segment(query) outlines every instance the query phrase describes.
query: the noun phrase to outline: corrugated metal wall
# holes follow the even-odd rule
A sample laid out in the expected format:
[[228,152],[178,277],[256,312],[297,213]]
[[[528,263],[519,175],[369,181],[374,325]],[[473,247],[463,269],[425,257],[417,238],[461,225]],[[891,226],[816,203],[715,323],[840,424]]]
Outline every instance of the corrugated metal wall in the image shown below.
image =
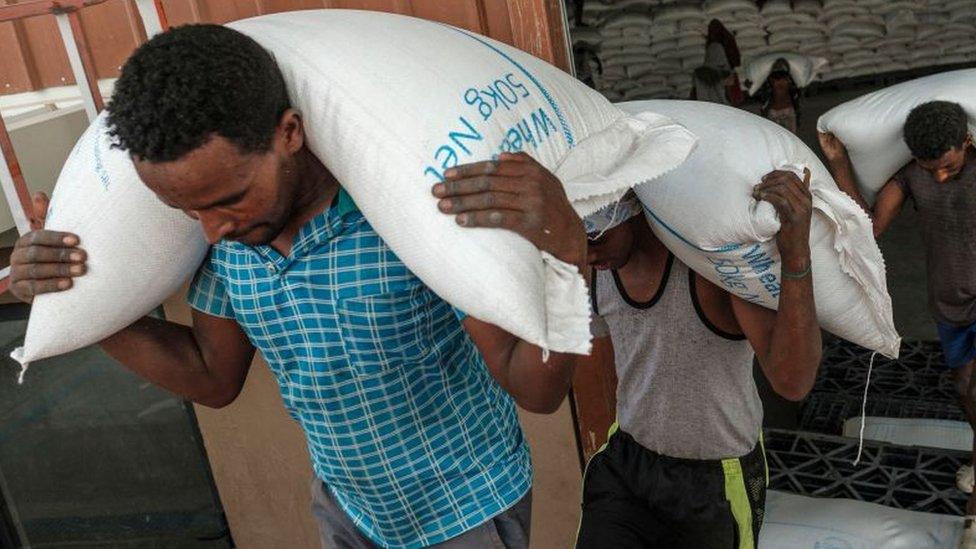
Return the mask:
[[[162,0],[166,15],[171,26],[199,22],[221,23],[267,13],[324,7],[367,9],[400,13],[444,22],[469,29],[512,44],[512,35],[508,3],[503,1],[465,0]],[[74,80],[53,16],[41,16],[19,21],[0,23],[0,95],[74,84]],[[133,0],[111,0],[106,3],[83,9],[81,17],[97,68],[99,79],[117,76],[121,65],[131,51],[146,38]],[[0,5],[16,4],[19,0],[0,0]]]

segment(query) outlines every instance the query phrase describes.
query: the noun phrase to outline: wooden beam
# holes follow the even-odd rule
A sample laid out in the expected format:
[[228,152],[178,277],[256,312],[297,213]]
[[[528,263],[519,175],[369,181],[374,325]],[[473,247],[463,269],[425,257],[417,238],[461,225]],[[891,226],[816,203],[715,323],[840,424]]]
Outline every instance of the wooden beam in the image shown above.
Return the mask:
[[154,0],[154,3],[156,10],[157,15],[159,19],[160,26],[163,31],[169,30],[170,26],[168,19],[166,15],[165,10],[163,3],[163,0]]
[[[162,4],[159,0],[135,0],[135,6],[141,20],[144,33],[140,33],[142,40],[147,40],[155,35],[168,29],[168,23],[166,19]],[[139,26],[133,19],[133,23],[135,27]],[[131,4],[127,4],[131,13]]]
[[14,150],[13,144],[2,118],[0,116],[0,187],[5,197],[12,216],[19,233],[23,234],[30,231],[30,214],[33,208],[30,194]]
[[606,366],[599,368],[577,368],[574,374],[570,399],[578,439],[581,463],[584,470],[589,459],[607,440],[608,429],[615,420],[616,414],[616,391],[617,381],[612,347],[605,345],[594,345],[593,353],[599,356],[593,363]]
[[52,14],[64,13],[78,10],[88,6],[104,3],[109,0],[34,0],[36,1],[26,2],[4,6],[0,6],[0,22],[19,20],[31,17]]
[[12,21],[13,30],[20,54],[26,75],[29,81],[29,88],[33,90],[41,87],[41,80],[37,70],[35,58],[26,34],[23,21]]
[[104,102],[98,86],[96,68],[93,61],[86,36],[77,10],[56,13],[55,17],[65,48],[89,121],[93,121],[104,107]]
[[486,5],[484,1],[480,0],[476,0],[475,2],[478,15],[479,25],[479,33],[488,36],[490,32]]
[[513,42],[516,47],[547,61],[565,71],[572,73],[563,12],[562,0],[509,0],[509,14],[513,35]]
[[142,19],[137,6],[129,1],[123,2],[128,29],[131,34],[135,39],[135,44],[140,44],[147,40],[147,33],[144,25],[140,23]]

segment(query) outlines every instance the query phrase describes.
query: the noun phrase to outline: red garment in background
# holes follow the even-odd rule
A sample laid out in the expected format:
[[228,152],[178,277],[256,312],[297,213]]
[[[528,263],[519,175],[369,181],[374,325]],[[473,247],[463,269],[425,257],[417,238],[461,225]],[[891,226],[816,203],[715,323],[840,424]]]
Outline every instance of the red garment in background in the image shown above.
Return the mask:
[[713,19],[709,24],[706,45],[716,42],[721,43],[725,52],[731,68],[735,68],[741,65],[741,56],[733,33],[726,28],[718,19]]
[[[734,34],[730,31],[717,19],[713,19],[709,24],[706,43],[706,47],[713,42],[717,42],[721,44],[728,60],[730,68],[734,69],[741,65],[741,55],[736,42]],[[736,106],[741,105],[745,100],[745,95],[738,78],[738,74],[734,74],[732,83],[726,87],[726,95],[731,105]]]
[[745,102],[746,97],[741,85],[737,74],[733,74],[733,82],[726,87],[726,92],[730,105],[734,106],[738,106]]

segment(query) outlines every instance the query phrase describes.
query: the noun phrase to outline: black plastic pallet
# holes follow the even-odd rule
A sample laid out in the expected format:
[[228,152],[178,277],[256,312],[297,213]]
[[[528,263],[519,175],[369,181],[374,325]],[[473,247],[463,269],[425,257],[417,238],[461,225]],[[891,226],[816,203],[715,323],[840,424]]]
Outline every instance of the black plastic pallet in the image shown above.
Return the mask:
[[810,433],[776,430],[768,430],[764,436],[770,476],[769,488],[813,497],[845,498],[881,504],[907,510],[956,515],[964,514],[968,497],[955,487],[955,473],[962,464],[969,462],[969,453],[947,450],[901,446],[865,441],[861,464],[856,467],[851,464],[857,455],[858,439]]
[[[952,373],[944,365],[944,358],[939,343],[932,341],[906,340],[902,343],[900,358],[894,360],[876,355],[869,390],[869,400],[877,398],[891,399],[920,400],[933,403],[955,403],[956,399]],[[820,369],[812,393],[830,393],[862,399],[872,352],[866,349],[840,339],[834,339],[826,344]]]
[[[804,403],[800,411],[799,426],[800,430],[839,435],[842,434],[844,424],[847,419],[860,416],[862,403],[861,398],[826,392],[812,394]],[[878,417],[939,419],[967,421],[959,405],[955,403],[937,402],[907,399],[868,398],[865,415]]]

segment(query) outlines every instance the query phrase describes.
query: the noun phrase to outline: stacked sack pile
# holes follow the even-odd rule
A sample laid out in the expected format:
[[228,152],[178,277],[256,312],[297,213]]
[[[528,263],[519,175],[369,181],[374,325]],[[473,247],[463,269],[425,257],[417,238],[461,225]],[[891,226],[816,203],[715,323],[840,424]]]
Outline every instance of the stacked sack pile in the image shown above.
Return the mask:
[[976,11],[971,0],[824,0],[823,12],[820,19],[828,28],[831,67],[824,75],[825,80],[943,65],[951,65],[976,61]]
[[884,8],[885,0],[824,0],[824,9],[818,20],[827,27],[830,68],[824,75],[825,79],[835,79],[882,71],[876,69],[878,62],[878,51],[886,34],[884,18],[881,12]]
[[769,51],[769,46],[766,39],[766,34],[759,10],[754,0],[705,0],[702,5],[707,20],[718,19],[735,35],[737,44],[743,59],[761,56]]
[[[700,1],[654,0],[619,0],[615,2],[588,0],[583,3],[581,18],[583,26],[571,28],[571,38],[575,49],[585,46],[595,53],[594,81],[598,89],[611,100],[628,100],[655,97],[687,98],[691,93],[692,71],[704,62],[705,32],[710,17],[703,9]],[[570,22],[576,22],[575,3],[567,3]],[[741,0],[755,10],[755,4],[747,0]]]
[[570,29],[574,46],[586,45],[592,53],[596,87],[613,101],[652,98],[688,98],[691,86],[691,71],[703,61],[705,32],[710,19],[718,19],[735,35],[744,62],[769,53],[788,52],[826,58],[830,62],[822,76],[823,81],[926,67],[976,62],[976,10],[972,0],[766,0],[584,0],[581,14],[575,14],[576,2],[566,2],[572,26],[580,17],[581,25]]
[[827,26],[818,19],[822,10],[818,0],[798,0],[794,4],[787,0],[768,0],[763,6],[760,12],[763,27],[767,34],[768,50],[764,53],[783,52],[796,53],[825,58],[828,50]]

